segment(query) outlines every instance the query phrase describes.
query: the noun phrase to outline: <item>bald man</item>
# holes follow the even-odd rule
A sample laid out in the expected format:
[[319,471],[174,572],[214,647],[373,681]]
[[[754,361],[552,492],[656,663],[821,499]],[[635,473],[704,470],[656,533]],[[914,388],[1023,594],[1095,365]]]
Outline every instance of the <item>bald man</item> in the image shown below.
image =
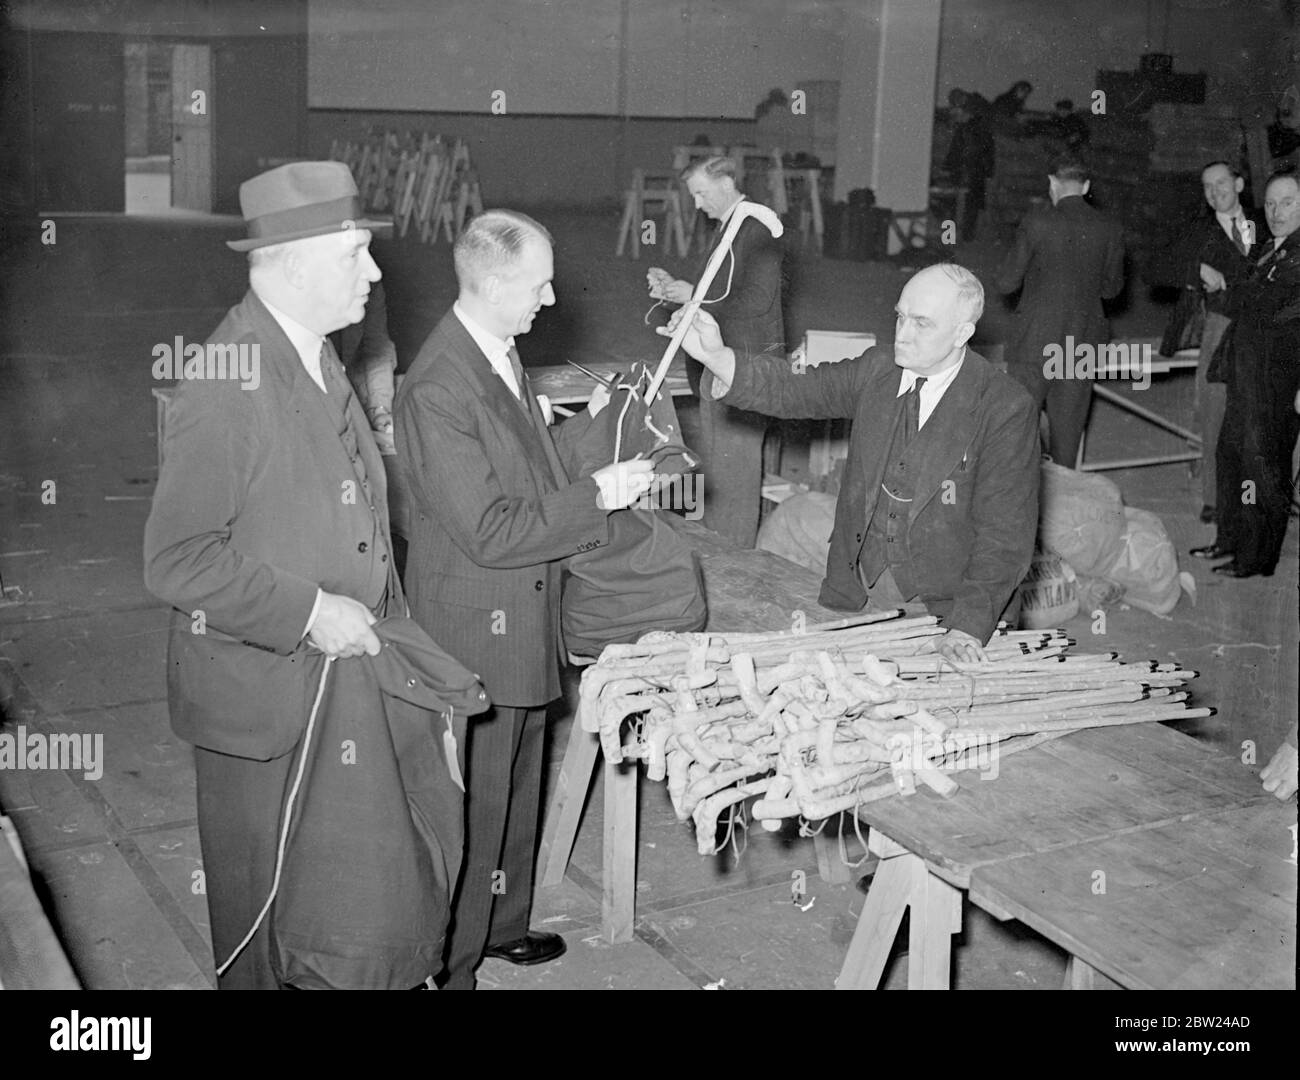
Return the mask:
[[[1029,566],[1036,536],[1039,474],[1037,409],[1028,392],[967,347],[983,308],[983,289],[971,271],[952,263],[923,269],[906,284],[897,302],[895,344],[871,349],[855,359],[805,370],[776,357],[753,357],[739,366],[710,314],[698,312],[682,346],[714,374],[714,394],[739,407],[786,418],[850,418],[854,420],[820,602],[846,611],[920,600],[948,631],[939,641],[940,652],[952,660],[980,660],[999,619],[1017,617],[1016,589]],[[683,315],[680,311],[661,333],[670,334]]]

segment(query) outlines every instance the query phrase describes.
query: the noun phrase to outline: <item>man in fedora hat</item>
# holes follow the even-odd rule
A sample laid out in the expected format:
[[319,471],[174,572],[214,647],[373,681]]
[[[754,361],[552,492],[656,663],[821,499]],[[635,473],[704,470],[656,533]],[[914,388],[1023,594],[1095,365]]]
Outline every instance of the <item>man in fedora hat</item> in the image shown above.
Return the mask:
[[[236,951],[269,893],[275,868],[279,815],[306,721],[303,651],[311,646],[334,658],[378,654],[381,646],[372,626],[401,595],[392,570],[384,467],[362,407],[355,397],[327,335],[360,320],[379,271],[368,250],[372,230],[387,223],[364,219],[352,175],[341,162],[297,162],[258,175],[241,185],[240,200],[249,235],[228,245],[249,255],[249,290],[208,339],[208,346],[249,348],[259,367],[257,380],[183,380],[168,407],[159,480],[145,534],[145,581],[150,591],[173,606],[168,653],[169,710],[174,731],[195,746],[198,820],[214,950],[219,964]],[[219,980],[221,989],[277,987],[265,924]]]

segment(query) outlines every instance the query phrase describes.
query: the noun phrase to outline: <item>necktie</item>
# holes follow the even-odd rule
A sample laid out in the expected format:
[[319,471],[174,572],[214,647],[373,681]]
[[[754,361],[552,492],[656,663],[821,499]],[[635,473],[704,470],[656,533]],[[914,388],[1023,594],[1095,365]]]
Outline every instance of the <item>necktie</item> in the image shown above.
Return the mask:
[[1242,218],[1238,217],[1233,220],[1233,239],[1234,243],[1241,255],[1246,256],[1249,250]]
[[514,376],[517,390],[516,395],[521,402],[524,401],[524,394],[525,388],[522,365],[519,355],[515,347],[511,345],[508,350],[508,356]]
[[917,377],[912,388],[904,397],[904,429],[905,445],[910,444],[919,430],[920,392],[926,381],[926,377]]
[[1256,264],[1257,267],[1262,267],[1273,257],[1281,243],[1279,238],[1274,237],[1266,244],[1263,252]]

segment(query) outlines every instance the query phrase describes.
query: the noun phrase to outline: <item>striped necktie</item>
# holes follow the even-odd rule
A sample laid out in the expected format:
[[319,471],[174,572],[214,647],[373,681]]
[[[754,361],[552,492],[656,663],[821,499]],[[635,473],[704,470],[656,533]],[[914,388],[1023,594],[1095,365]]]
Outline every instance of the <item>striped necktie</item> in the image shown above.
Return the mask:
[[515,347],[510,345],[507,354],[514,375],[516,388],[516,396],[520,401],[524,402],[525,385],[521,360]]

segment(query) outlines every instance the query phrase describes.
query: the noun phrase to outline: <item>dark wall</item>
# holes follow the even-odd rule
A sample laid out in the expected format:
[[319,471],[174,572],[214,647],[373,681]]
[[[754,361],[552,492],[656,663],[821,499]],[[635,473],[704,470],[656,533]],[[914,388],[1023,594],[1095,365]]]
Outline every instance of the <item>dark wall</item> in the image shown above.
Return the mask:
[[631,118],[625,122],[615,117],[536,115],[493,115],[462,113],[386,112],[339,110],[311,110],[308,115],[308,146],[311,156],[327,157],[333,139],[362,141],[372,127],[402,131],[415,130],[467,141],[480,178],[485,205],[570,206],[620,203],[634,167],[663,171],[672,167],[674,146],[690,143],[701,132],[718,144],[753,142],[756,136],[755,122],[742,120]]
[[97,5],[80,0],[43,0],[13,4],[4,41],[4,147],[8,160],[0,176],[5,204],[48,209],[111,211],[123,209],[125,152],[124,59],[128,40],[166,49],[178,42],[210,44],[213,52],[213,87],[208,88],[214,128],[214,198],[217,211],[238,212],[238,183],[275,163],[304,155],[306,131],[307,0],[117,0]]
[[238,186],[246,179],[276,165],[304,154],[306,143],[306,40],[301,36],[237,37],[213,41],[213,68],[216,89],[213,114],[215,149],[213,194],[215,210],[220,213],[239,213]]
[[30,36],[35,202],[38,210],[121,212],[124,207],[125,124],[124,119],[124,49],[122,39],[114,34],[89,33],[33,32]]

